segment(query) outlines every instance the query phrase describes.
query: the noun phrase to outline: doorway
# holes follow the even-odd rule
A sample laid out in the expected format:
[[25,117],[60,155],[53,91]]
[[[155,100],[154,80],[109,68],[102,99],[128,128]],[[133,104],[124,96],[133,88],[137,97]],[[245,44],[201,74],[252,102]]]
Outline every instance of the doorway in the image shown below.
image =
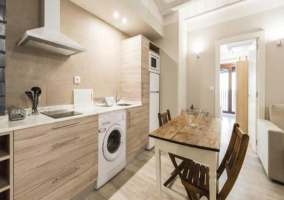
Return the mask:
[[[249,60],[256,60],[256,54],[250,53],[251,49],[255,49],[255,45],[257,44],[256,39],[246,40],[220,45],[220,100],[221,112],[222,116],[237,118],[238,124],[239,122],[243,129],[246,133],[248,130],[248,110],[248,98],[245,98],[248,96],[249,80]],[[251,78],[255,80],[255,74],[251,73],[252,77]],[[239,68],[236,71],[236,66]],[[236,115],[236,110],[239,112]],[[255,69],[253,73],[256,73]],[[255,85],[251,87],[256,87]]]
[[[257,138],[257,119],[264,119],[265,113],[265,31],[260,31],[258,32],[250,33],[220,40],[215,43],[216,54],[215,73],[216,80],[215,82],[216,86],[215,101],[215,116],[219,117],[223,115],[223,109],[221,109],[221,94],[220,82],[221,76],[221,64],[227,64],[223,62],[224,61],[228,63],[235,63],[235,71],[237,75],[237,61],[241,62],[245,61],[249,63],[248,57],[244,56],[235,60],[236,62],[229,59],[225,59],[221,62],[221,46],[231,44],[230,47],[234,46],[233,48],[238,46],[237,43],[244,42],[248,40],[252,40],[256,41],[255,48],[253,52],[256,59],[252,59],[251,62],[255,64],[255,69],[247,72],[249,77],[251,77],[250,73],[254,73],[254,77],[248,80],[248,85],[250,80],[254,80],[254,89],[253,91],[249,85],[248,89],[245,100],[246,100],[248,107],[247,121],[248,125],[247,133],[250,135],[250,144],[256,152]],[[235,118],[238,114],[237,107],[237,93],[236,95],[236,105]],[[237,82],[237,76],[235,81]],[[239,120],[235,119],[237,122]],[[233,91],[233,85],[232,88]]]
[[[220,103],[222,112],[222,116],[227,114],[229,116],[233,117],[235,116],[236,102],[236,93],[235,74],[235,63],[229,63],[225,62],[225,63],[220,65]],[[221,56],[223,55],[221,51]],[[219,62],[222,63],[222,60]]]

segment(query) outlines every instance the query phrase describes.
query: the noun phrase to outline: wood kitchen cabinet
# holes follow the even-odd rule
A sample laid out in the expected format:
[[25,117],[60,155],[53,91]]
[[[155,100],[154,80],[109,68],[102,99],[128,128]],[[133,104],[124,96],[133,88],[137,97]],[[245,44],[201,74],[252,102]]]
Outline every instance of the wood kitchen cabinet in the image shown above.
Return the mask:
[[56,200],[69,199],[91,184],[97,179],[98,149],[98,116],[90,116],[41,126],[20,130],[14,132],[14,200],[21,200],[25,199],[34,200],[39,199]]
[[127,154],[127,162],[131,161],[137,154],[141,152],[145,147],[148,142],[149,134],[149,47],[150,43],[148,39],[140,35],[123,41],[122,44],[122,57],[121,76],[121,80],[122,98],[128,100],[137,101],[141,101],[142,105],[141,107],[131,108],[127,110],[127,146],[126,150]]

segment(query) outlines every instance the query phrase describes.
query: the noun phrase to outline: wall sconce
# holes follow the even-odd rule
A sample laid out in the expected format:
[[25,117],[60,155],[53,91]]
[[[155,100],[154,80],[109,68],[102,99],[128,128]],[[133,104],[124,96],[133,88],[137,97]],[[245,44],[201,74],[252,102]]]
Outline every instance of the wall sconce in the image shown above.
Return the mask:
[[277,41],[277,46],[279,46],[279,47],[283,45],[283,43],[281,39]]
[[193,44],[192,48],[192,52],[196,55],[197,60],[198,59],[200,58],[200,53],[204,51],[204,46],[205,46],[203,41],[198,41],[198,40]]
[[200,53],[198,52],[196,52],[196,58],[199,59],[200,57]]

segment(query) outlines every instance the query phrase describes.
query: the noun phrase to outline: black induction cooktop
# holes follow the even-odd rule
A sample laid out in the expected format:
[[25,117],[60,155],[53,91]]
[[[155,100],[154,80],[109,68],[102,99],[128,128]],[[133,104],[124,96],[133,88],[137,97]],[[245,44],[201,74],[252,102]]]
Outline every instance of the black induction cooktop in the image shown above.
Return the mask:
[[74,116],[83,114],[84,113],[75,112],[77,111],[63,110],[56,110],[52,111],[48,111],[42,112],[40,113],[43,114],[52,118],[56,119],[61,118]]

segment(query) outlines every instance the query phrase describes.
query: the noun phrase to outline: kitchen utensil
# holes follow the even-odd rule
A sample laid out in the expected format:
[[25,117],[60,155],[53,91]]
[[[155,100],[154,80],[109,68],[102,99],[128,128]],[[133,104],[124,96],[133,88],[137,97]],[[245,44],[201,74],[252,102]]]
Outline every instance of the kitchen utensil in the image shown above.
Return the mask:
[[39,90],[42,90],[38,87],[32,87],[31,89],[34,93],[34,99],[36,99],[36,95]]
[[25,92],[28,97],[29,97],[32,102],[34,101],[34,99],[32,93],[33,92],[27,91]]
[[32,94],[32,92],[28,91],[25,92],[26,94],[29,98],[31,102],[32,106],[32,114],[34,115],[38,115],[39,113],[37,109],[37,108],[39,101],[39,97],[41,93],[41,89],[38,87],[32,87],[31,89],[33,92],[35,94]]
[[42,91],[41,91],[40,87],[36,92],[36,107],[38,107],[39,100],[39,96],[40,96]]

